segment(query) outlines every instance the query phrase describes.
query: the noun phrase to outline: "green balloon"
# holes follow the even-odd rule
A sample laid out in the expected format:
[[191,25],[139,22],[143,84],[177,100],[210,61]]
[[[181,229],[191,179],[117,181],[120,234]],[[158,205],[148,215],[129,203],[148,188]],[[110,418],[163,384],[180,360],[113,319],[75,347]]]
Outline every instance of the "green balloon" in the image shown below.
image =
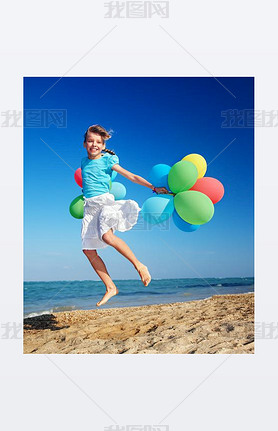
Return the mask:
[[206,223],[212,219],[214,212],[214,206],[212,202],[209,197],[202,193],[197,191],[190,190],[178,193],[174,198],[174,205],[176,210],[180,217],[188,223],[195,225],[201,225]]
[[71,203],[69,209],[70,213],[73,217],[77,219],[81,219],[83,218],[84,210],[84,199],[83,195],[80,195],[74,199]]
[[112,181],[110,179],[109,184],[109,190],[111,190],[112,185]]
[[195,165],[191,162],[184,160],[178,162],[173,165],[169,172],[168,177],[168,183],[170,188],[173,193],[177,193],[188,190],[194,185],[197,180],[198,175],[198,171]]

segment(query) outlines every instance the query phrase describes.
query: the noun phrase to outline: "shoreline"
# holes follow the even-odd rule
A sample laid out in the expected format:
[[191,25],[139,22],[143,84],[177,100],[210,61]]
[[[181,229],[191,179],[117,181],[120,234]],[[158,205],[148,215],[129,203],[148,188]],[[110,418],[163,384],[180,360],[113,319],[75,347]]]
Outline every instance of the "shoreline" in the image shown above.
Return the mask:
[[[211,295],[201,299],[194,299],[185,301],[165,302],[134,306],[135,305],[123,305],[119,307],[111,307],[111,306],[103,308],[93,308],[95,309],[89,308],[77,308],[77,309],[66,306],[60,306],[51,308],[47,310],[37,311],[31,312],[23,316],[23,319],[34,318],[32,317],[37,317],[48,314],[55,314],[63,312],[84,311],[92,311],[108,309],[134,308],[151,306],[160,305],[181,304],[186,302],[201,301],[208,299],[214,296],[240,295],[250,294],[254,294],[254,290],[248,292],[237,293],[217,294]],[[109,306],[111,304],[108,302]]]
[[163,354],[171,353],[175,354],[198,353],[202,354],[213,353],[254,353],[254,293],[243,293],[239,294],[214,295],[205,299],[183,302],[115,308],[105,308],[93,310],[77,310],[57,312],[24,319],[24,353],[31,354],[59,353],[64,354]]

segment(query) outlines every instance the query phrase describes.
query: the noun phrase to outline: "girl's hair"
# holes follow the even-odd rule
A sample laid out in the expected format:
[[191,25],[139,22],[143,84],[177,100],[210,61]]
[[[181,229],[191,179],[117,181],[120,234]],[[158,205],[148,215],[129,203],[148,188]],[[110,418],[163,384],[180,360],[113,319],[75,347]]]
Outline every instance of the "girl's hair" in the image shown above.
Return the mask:
[[[84,142],[86,142],[88,132],[94,133],[100,135],[102,140],[102,143],[105,143],[105,141],[111,138],[113,130],[110,130],[109,133],[106,129],[99,125],[91,125],[87,130],[84,135]],[[107,152],[112,155],[115,155],[115,152],[112,150],[106,148],[102,151]]]

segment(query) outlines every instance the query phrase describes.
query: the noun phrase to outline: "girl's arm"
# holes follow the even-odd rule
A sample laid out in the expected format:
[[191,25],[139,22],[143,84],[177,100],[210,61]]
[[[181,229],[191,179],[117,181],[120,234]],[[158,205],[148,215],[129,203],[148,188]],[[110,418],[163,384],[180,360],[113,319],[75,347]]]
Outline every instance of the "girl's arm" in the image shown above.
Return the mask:
[[155,189],[156,193],[169,194],[168,190],[164,187],[154,187],[152,184],[142,177],[132,173],[129,171],[123,168],[118,164],[114,164],[112,167],[112,171],[113,170],[125,177],[131,181],[140,185],[150,188],[153,190]]

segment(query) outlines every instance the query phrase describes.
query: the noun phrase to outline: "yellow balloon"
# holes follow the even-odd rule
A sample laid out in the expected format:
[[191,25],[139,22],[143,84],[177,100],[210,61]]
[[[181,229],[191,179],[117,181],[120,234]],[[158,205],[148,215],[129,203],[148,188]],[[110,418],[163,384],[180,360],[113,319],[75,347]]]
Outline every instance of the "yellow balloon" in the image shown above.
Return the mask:
[[198,173],[198,179],[203,177],[205,174],[207,169],[207,165],[206,161],[203,156],[202,156],[198,154],[190,154],[186,156],[181,160],[186,160],[191,162],[196,166]]

